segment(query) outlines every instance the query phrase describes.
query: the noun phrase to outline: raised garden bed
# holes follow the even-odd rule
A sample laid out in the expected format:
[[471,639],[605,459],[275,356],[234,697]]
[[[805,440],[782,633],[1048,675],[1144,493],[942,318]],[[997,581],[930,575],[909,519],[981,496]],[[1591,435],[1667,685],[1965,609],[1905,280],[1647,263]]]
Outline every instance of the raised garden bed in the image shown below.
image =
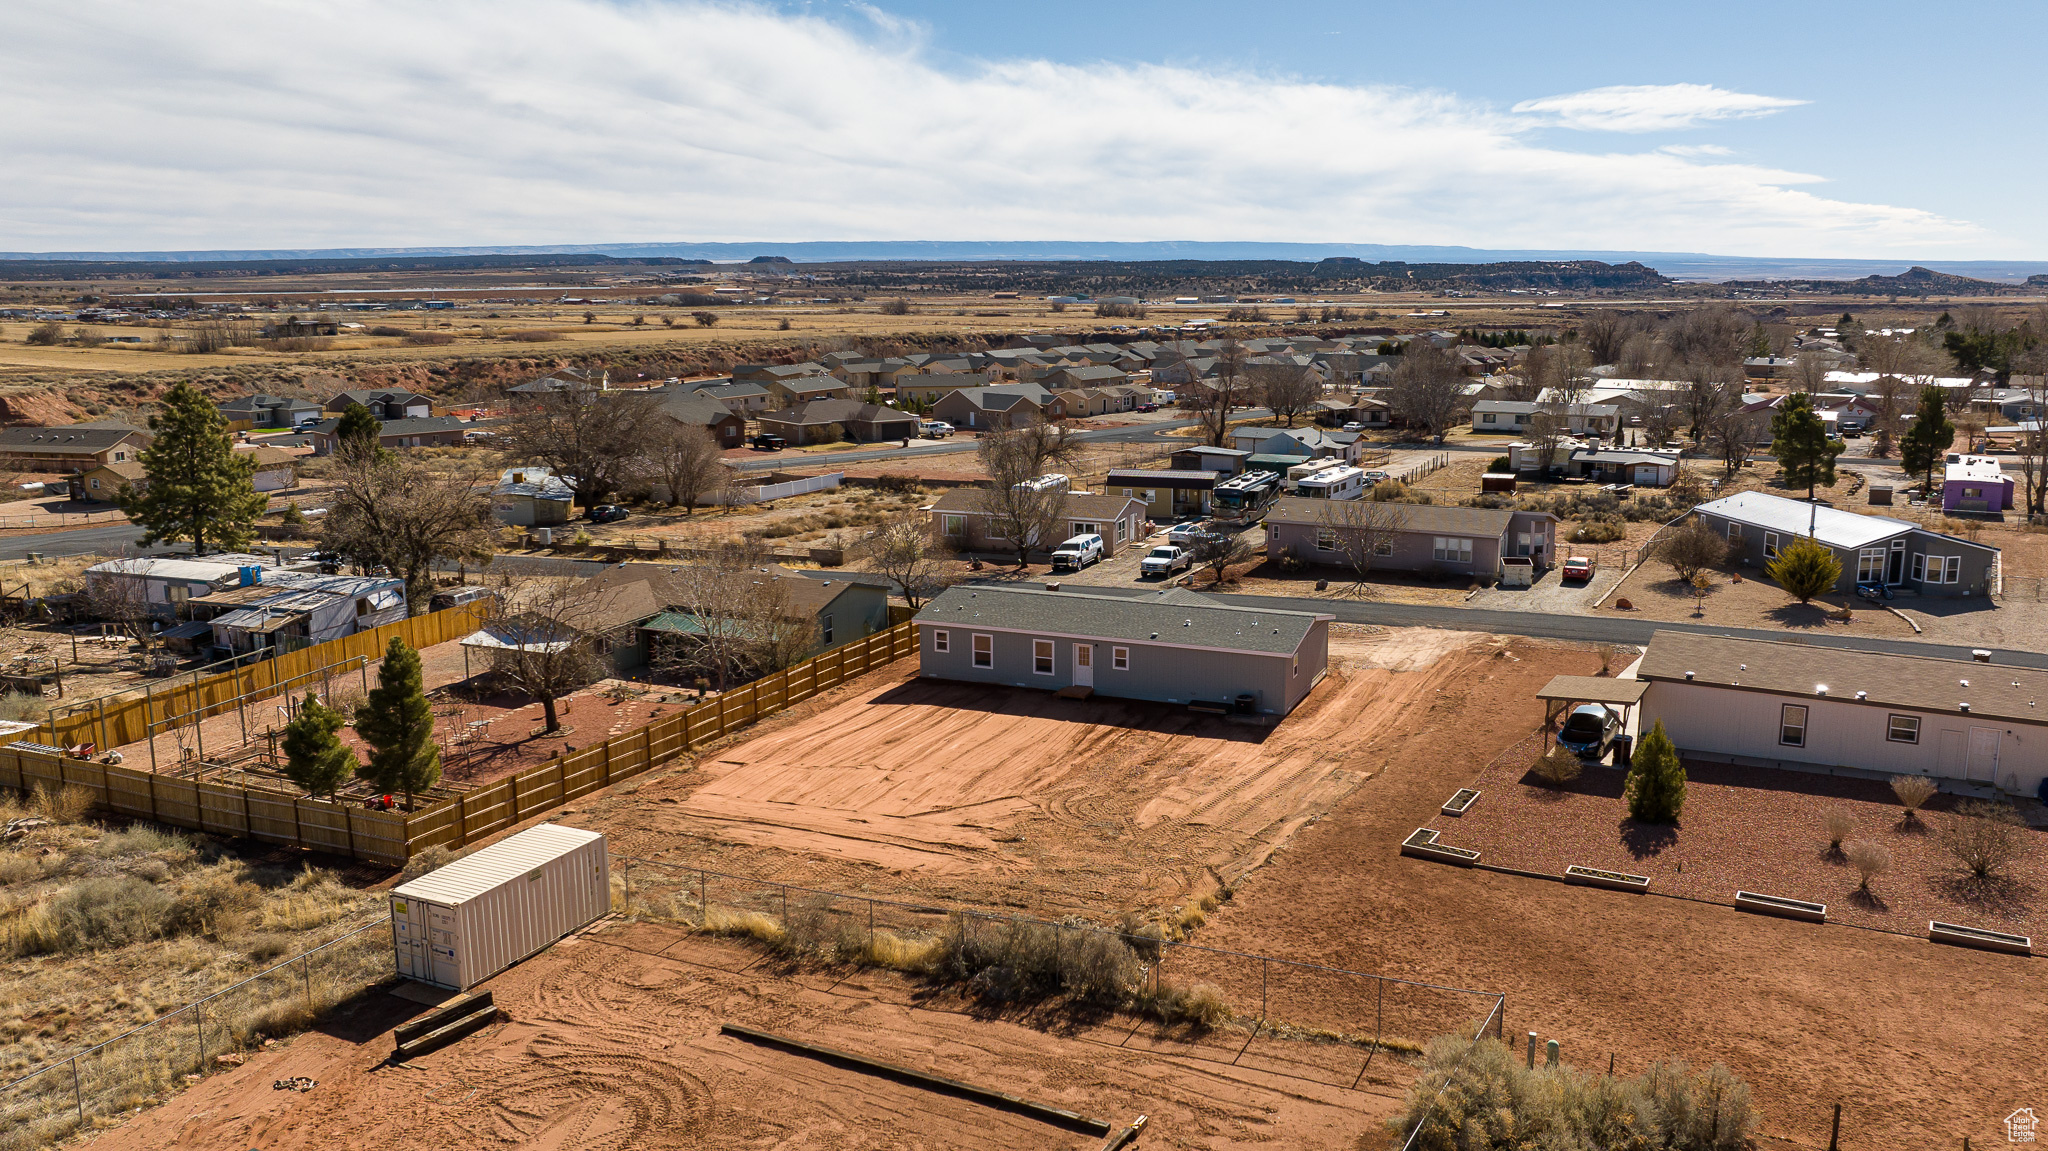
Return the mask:
[[1576,865],[1566,867],[1565,878],[1572,883],[1622,891],[1639,892],[1647,891],[1650,881],[1647,876],[1605,870]]
[[1461,817],[1472,805],[1481,794],[1478,790],[1467,788],[1458,790],[1441,808],[1442,814],[1454,817]]
[[1929,921],[1929,941],[1973,948],[2022,955],[2031,955],[2031,939],[2027,936],[2010,934],[1956,924]]
[[1735,894],[1735,906],[1741,910],[1823,924],[1826,920],[1827,908],[1822,904],[1738,890]]
[[1419,828],[1402,842],[1400,852],[1404,855],[1462,866],[1469,866],[1479,860],[1480,852],[1442,844],[1437,841],[1438,833],[1434,829]]

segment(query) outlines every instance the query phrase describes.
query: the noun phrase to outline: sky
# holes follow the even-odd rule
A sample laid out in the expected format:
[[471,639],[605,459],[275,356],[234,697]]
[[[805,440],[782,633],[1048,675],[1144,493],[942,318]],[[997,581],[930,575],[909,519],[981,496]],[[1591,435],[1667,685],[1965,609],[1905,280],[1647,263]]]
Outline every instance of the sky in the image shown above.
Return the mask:
[[181,0],[14,0],[0,54],[0,251],[98,251],[773,240],[1204,240],[1420,244],[1799,257],[2016,260],[2048,257],[2047,154],[2039,145],[2048,74],[2032,56],[2048,38],[2048,4],[1558,3],[1122,3],[1100,0],[701,3],[690,0]]

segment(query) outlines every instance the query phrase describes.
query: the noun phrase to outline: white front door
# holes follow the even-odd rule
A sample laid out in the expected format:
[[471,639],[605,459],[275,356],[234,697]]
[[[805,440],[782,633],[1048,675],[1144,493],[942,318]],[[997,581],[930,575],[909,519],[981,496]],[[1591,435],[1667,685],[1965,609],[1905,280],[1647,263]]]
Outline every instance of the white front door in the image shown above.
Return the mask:
[[1961,778],[1965,767],[1964,734],[1960,730],[1946,729],[1939,733],[1938,774],[1946,778]]
[[1073,681],[1076,686],[1093,686],[1092,663],[1093,644],[1074,644]]
[[2002,731],[1996,728],[1972,727],[1969,731],[1968,770],[1967,778],[1974,782],[1996,782]]

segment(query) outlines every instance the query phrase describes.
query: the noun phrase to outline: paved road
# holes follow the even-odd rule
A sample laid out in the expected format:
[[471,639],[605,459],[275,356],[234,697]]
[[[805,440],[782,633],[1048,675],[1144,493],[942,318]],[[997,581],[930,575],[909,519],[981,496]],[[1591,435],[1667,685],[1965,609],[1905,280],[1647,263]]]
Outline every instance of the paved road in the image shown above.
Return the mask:
[[[732,466],[741,471],[758,471],[832,464],[889,463],[900,460],[975,451],[979,443],[970,434],[946,440],[914,443],[911,447],[880,451],[839,452],[814,455],[801,453],[774,453],[733,462]],[[1075,433],[1074,440],[1089,443],[1142,442],[1166,431],[1194,426],[1195,419],[1144,423],[1130,426],[1089,430]],[[1250,410],[1234,415],[1233,419],[1260,419],[1270,414],[1262,410]]]
[[[130,523],[123,522],[60,532],[46,533],[0,539],[0,559],[22,559],[32,551],[54,558],[82,554],[112,554],[123,548],[133,548],[142,537],[142,529]],[[152,549],[155,553],[174,550],[168,546]]]

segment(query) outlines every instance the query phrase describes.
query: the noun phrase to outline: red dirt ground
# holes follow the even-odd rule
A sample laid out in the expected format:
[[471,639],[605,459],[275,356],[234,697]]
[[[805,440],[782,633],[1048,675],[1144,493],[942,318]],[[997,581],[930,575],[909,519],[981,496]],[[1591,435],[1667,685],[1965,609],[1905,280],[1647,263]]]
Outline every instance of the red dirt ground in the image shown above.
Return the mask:
[[[2023,829],[2031,851],[2001,880],[1972,882],[1938,843],[1936,831],[1951,821],[1955,798],[1940,795],[1908,826],[1887,784],[1875,781],[1698,762],[1689,763],[1684,818],[1676,828],[1643,826],[1625,818],[1621,770],[1593,767],[1561,792],[1524,779],[1533,748],[1528,755],[1506,758],[1476,777],[1482,796],[1464,817],[1433,823],[1447,842],[1483,851],[1482,861],[1558,875],[1571,863],[1652,876],[1653,890],[1730,905],[1737,889],[1825,903],[1831,920],[1924,937],[1929,919],[1962,923],[2038,937],[2048,933],[2048,836],[2034,828]],[[1847,841],[1874,840],[1892,852],[1892,866],[1862,894],[1857,872],[1839,852],[1830,853],[1823,819],[1834,810],[1849,814],[1855,826]]]
[[[1498,752],[1538,725],[1543,711],[1533,694],[1556,672],[1592,673],[1598,661],[1588,654],[1575,661],[1531,660],[1448,686],[1411,728],[1382,732],[1358,765],[1378,773],[1250,878],[1198,936],[1204,944],[1261,950],[1508,993],[1506,1032],[1560,1039],[1567,1061],[1590,1067],[1616,1052],[1616,1071],[1635,1073],[1654,1060],[1723,1061],[1751,1085],[1764,1120],[1765,1146],[1826,1147],[1831,1105],[1844,1102],[1842,1147],[1867,1148],[2003,1145],[2002,1118],[2017,1108],[2048,1102],[2048,1076],[2038,1056],[2038,1038],[2048,1027],[2048,964],[1854,928],[1767,919],[1710,904],[1607,892],[1399,857],[1397,841],[1418,826],[1444,827],[1438,807]],[[1351,1013],[1368,1018],[1373,1006],[1360,996]]]
[[[323,1151],[330,1148],[529,1149],[536,1151],[637,1151],[644,1148],[1006,1148],[1080,1151],[1100,1147],[1102,1138],[722,1035],[719,1024],[732,1022],[1000,1090],[1121,1126],[1142,1112],[1150,1117],[1143,1146],[1189,1148],[1360,1148],[1396,1110],[1408,1070],[1366,1079],[1356,1091],[1264,1066],[1231,1065],[1229,1049],[1188,1051],[1129,1021],[1103,1020],[1054,1029],[968,1010],[886,973],[789,972],[768,968],[756,950],[652,924],[599,925],[488,983],[509,1021],[400,1067],[379,1066],[391,1048],[390,1028],[424,1009],[381,992],[367,995],[352,1016],[250,1058],[96,1139],[102,1150]],[[306,1094],[273,1089],[273,1082],[295,1075],[318,1081]]]

